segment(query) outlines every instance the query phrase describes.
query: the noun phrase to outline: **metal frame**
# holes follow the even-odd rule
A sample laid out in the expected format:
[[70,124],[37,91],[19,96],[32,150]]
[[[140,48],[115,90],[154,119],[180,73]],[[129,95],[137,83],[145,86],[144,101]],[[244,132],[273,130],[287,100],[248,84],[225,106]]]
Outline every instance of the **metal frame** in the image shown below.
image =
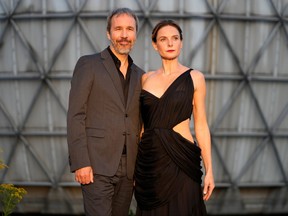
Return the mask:
[[[230,2],[225,0],[205,0],[206,5],[210,12],[209,14],[189,13],[184,12],[184,0],[177,1],[179,5],[179,12],[163,13],[152,11],[159,0],[135,0],[140,10],[137,14],[140,20],[139,33],[150,31],[154,19],[173,18],[180,20],[188,20],[192,19],[205,20],[209,22],[200,40],[193,48],[186,59],[184,59],[184,64],[189,65],[195,57],[200,47],[206,42],[209,35],[217,29],[224,41],[240,74],[224,75],[212,74],[208,71],[203,71],[208,82],[222,82],[237,81],[238,83],[231,96],[222,108],[216,119],[210,126],[211,130],[213,150],[228,178],[228,182],[216,182],[220,191],[215,199],[211,201],[210,212],[215,214],[232,211],[231,209],[226,210],[229,199],[234,196],[236,209],[240,213],[249,212],[245,205],[245,201],[241,194],[241,189],[250,187],[263,188],[276,188],[277,193],[282,194],[282,204],[270,202],[267,211],[274,212],[288,211],[287,189],[288,185],[287,169],[279,154],[279,150],[276,145],[275,138],[288,139],[287,130],[283,132],[276,131],[287,117],[288,109],[288,99],[284,98],[286,104],[272,125],[269,125],[253,88],[253,84],[269,82],[288,84],[288,76],[264,76],[252,74],[259,61],[273,39],[280,30],[286,39],[286,46],[288,50],[288,3],[284,1],[268,0],[275,15],[270,17],[258,15],[228,15],[223,13],[224,8]],[[42,14],[36,14],[26,13],[17,15],[17,9],[22,1],[5,1],[1,0],[0,7],[6,13],[0,15],[0,22],[4,23],[3,28],[0,33],[0,44],[4,43],[4,36],[10,28],[20,40],[37,68],[38,75],[28,71],[24,74],[17,74],[17,68],[12,69],[14,73],[6,74],[0,69],[0,83],[9,81],[20,82],[25,80],[38,82],[38,86],[24,119],[20,124],[16,124],[4,102],[0,99],[0,110],[9,122],[8,127],[12,127],[13,131],[0,131],[0,137],[13,137],[12,150],[7,157],[5,163],[9,166],[13,160],[17,148],[22,144],[35,160],[47,177],[47,182],[35,182],[31,181],[11,182],[17,185],[37,187],[46,186],[53,190],[58,189],[65,193],[64,187],[79,186],[74,182],[62,182],[61,178],[67,171],[68,161],[62,165],[60,174],[51,173],[40,156],[26,138],[32,136],[38,137],[42,136],[47,138],[60,137],[65,138],[67,132],[51,130],[27,132],[23,131],[32,111],[40,97],[40,93],[45,89],[49,90],[63,112],[67,112],[66,106],[52,80],[70,80],[72,76],[64,73],[51,74],[54,65],[69,37],[75,27],[85,35],[87,40],[95,52],[99,51],[100,47],[90,34],[85,23],[85,19],[106,19],[107,12],[82,12],[88,0],[76,1],[79,5],[75,8],[71,1],[65,0],[70,13],[47,13],[47,1],[42,1]],[[272,23],[274,27],[259,50],[253,58],[250,65],[242,65],[223,26],[223,21],[254,23]],[[42,34],[47,36],[47,25],[46,20],[58,20],[65,19],[71,21],[63,37],[60,41],[51,59],[46,58],[44,66],[41,62],[35,51],[19,27],[17,21],[32,20],[43,20]],[[240,94],[244,89],[248,89],[250,95],[256,107],[265,128],[265,132],[233,132],[218,130],[218,127]],[[242,137],[260,138],[261,140],[237,176],[233,176],[226,164],[225,157],[221,152],[219,139],[226,138],[244,138]],[[249,168],[267,146],[271,147],[284,181],[263,184],[259,183],[243,183],[239,181],[249,169]],[[149,70],[148,51],[145,49],[145,57],[144,69]],[[70,195],[67,194],[66,204],[72,213],[73,211]],[[5,182],[8,170],[5,170],[0,177],[0,182]],[[115,2],[110,0],[110,11],[114,6]],[[148,44],[150,39],[146,37],[144,43]],[[247,0],[247,5],[254,0]]]

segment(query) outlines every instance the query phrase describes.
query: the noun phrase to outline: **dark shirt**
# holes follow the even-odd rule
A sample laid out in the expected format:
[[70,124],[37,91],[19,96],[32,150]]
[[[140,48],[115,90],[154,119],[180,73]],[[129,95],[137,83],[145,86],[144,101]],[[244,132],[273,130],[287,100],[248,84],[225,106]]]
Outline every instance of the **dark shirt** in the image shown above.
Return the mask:
[[131,70],[131,66],[133,63],[132,57],[128,56],[128,66],[126,75],[126,79],[120,70],[121,62],[111,50],[109,46],[107,48],[114,62],[118,72],[119,77],[121,82],[124,95],[125,101],[125,105],[127,102],[129,87],[130,78]]
[[[127,103],[128,94],[130,78],[131,70],[131,66],[133,63],[132,57],[128,56],[128,66],[126,75],[126,79],[120,70],[121,62],[111,50],[109,46],[107,48],[114,62],[117,69],[118,73],[121,83],[123,91],[125,102],[126,105]],[[125,137],[124,146],[123,148],[122,155],[126,155],[126,135]]]

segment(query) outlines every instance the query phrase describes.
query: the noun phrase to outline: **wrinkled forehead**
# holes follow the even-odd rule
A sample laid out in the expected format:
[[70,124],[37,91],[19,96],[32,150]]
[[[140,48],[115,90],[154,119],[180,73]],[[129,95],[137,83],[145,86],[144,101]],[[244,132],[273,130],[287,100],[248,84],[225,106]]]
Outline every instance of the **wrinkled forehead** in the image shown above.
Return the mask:
[[125,13],[120,13],[122,14],[116,14],[111,18],[111,22],[113,22],[110,24],[115,24],[113,25],[120,23],[118,24],[122,23],[121,24],[123,23],[129,24],[131,25],[132,23],[135,27],[136,26],[136,22],[133,16],[129,14]]

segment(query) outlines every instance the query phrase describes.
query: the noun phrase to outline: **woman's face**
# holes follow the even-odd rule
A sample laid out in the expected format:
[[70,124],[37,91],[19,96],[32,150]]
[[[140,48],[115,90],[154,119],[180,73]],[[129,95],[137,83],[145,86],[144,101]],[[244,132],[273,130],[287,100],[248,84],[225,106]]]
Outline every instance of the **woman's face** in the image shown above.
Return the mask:
[[182,46],[182,40],[180,39],[180,35],[178,31],[175,27],[171,26],[168,25],[163,27],[159,30],[157,34],[156,43],[152,42],[154,49],[158,52],[161,57],[162,58],[166,60],[172,60],[177,58],[180,54]]

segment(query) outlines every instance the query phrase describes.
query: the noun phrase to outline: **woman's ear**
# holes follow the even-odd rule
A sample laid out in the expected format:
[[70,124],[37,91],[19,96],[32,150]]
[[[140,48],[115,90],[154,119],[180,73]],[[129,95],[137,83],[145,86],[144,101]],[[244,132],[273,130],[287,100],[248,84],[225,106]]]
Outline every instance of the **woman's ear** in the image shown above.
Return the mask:
[[152,45],[155,50],[158,51],[157,44],[154,42],[152,42]]

